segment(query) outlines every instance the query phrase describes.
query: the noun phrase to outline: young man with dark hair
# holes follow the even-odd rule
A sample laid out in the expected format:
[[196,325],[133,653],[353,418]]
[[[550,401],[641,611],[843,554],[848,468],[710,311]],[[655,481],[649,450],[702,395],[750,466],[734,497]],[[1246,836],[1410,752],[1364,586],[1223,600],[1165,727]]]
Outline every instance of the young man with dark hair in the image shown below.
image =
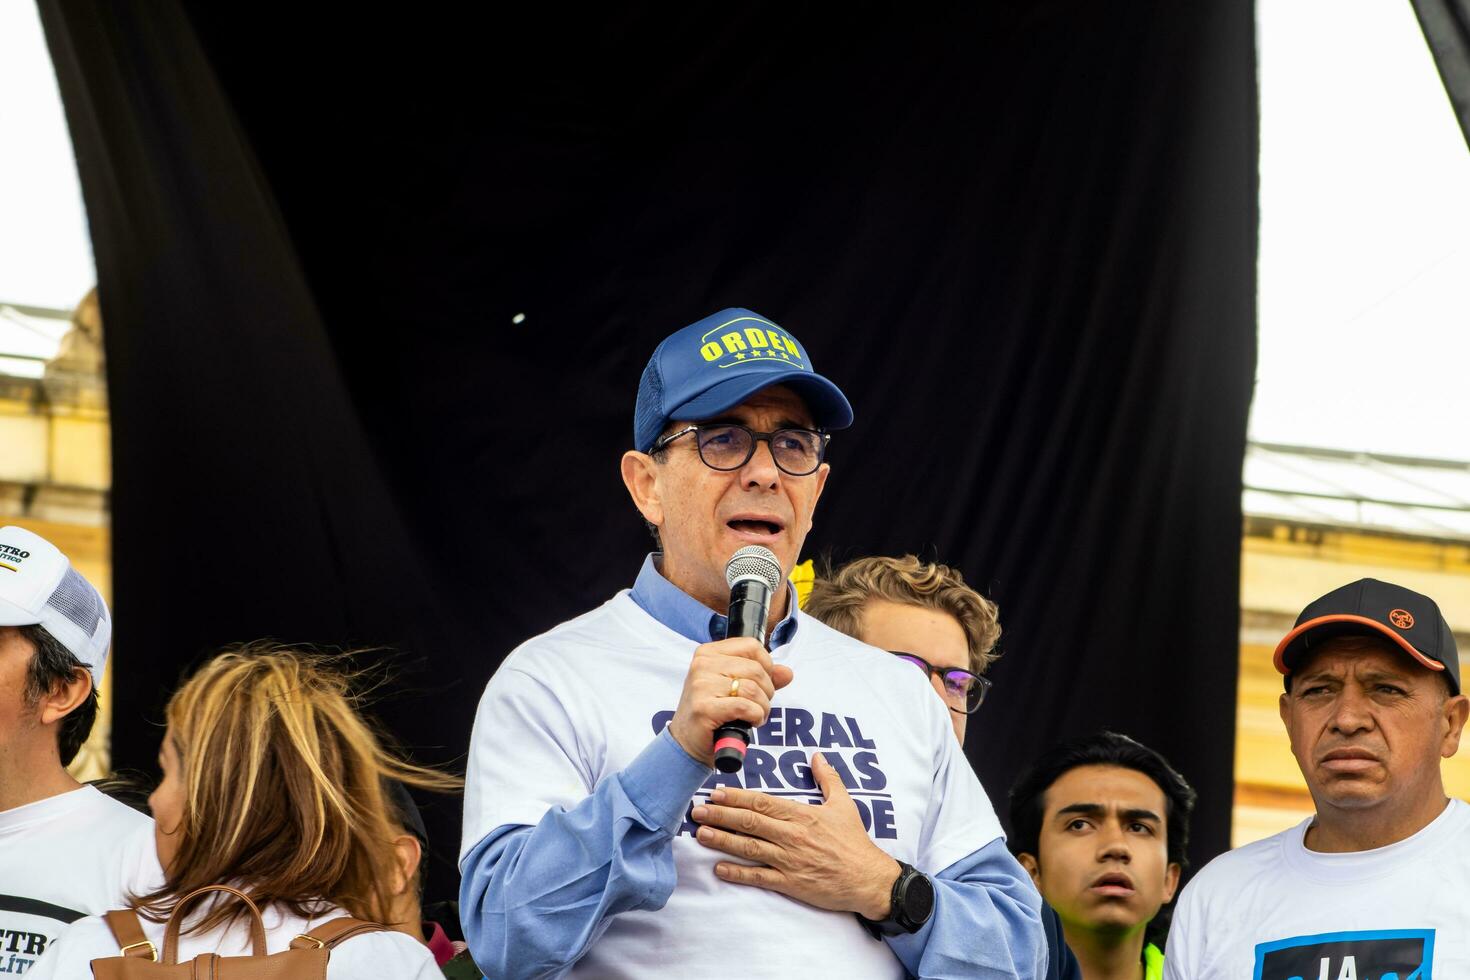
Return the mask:
[[[102,598],[56,547],[28,530],[11,526],[0,528],[0,974],[24,974],[68,922],[122,905],[128,886],[143,872],[152,847],[150,819],[74,779],[66,769],[90,733],[97,714],[97,694],[111,633],[110,617]],[[122,845],[139,834],[148,848]]]
[[1045,899],[1061,918],[1066,942],[1079,962],[1084,980],[1157,980],[1164,974],[1160,945],[1167,931],[1168,911],[1160,911],[1173,899],[1184,867],[1195,792],[1159,753],[1123,735],[1106,731],[1058,744],[1042,754],[1010,791],[1011,847]]

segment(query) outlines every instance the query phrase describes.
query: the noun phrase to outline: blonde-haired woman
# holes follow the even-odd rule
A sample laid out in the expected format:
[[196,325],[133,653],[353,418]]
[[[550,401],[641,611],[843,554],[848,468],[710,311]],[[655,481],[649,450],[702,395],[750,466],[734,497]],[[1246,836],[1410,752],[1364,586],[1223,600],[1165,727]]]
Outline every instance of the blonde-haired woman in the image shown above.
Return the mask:
[[[351,675],[337,667],[335,658],[259,644],[226,651],[203,666],[172,696],[166,711],[167,729],[159,757],[163,780],[151,797],[160,880],[131,903],[148,941],[162,951],[166,923],[179,899],[202,886],[229,885],[247,894],[263,912],[267,954],[282,952],[297,937],[343,915],[385,923],[404,872],[392,843],[399,834],[384,785],[385,779],[440,792],[458,789],[458,779],[402,761],[387,751],[359,713]],[[331,950],[327,980],[439,977],[428,949],[401,932],[375,931],[352,937]],[[203,953],[249,956],[251,915],[241,900],[215,891],[187,907],[176,960],[183,963]],[[87,917],[67,928],[27,975],[38,980],[91,976],[90,961],[119,955],[120,944],[102,917]]]

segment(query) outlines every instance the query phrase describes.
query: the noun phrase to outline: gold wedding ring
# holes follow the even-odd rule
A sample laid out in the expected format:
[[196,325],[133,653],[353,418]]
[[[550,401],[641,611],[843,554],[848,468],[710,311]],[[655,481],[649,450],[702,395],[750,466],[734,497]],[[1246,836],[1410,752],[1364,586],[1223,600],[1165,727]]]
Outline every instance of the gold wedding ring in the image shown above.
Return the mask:
[[737,678],[731,678],[731,685],[727,697],[735,697],[739,696],[740,685],[741,681]]

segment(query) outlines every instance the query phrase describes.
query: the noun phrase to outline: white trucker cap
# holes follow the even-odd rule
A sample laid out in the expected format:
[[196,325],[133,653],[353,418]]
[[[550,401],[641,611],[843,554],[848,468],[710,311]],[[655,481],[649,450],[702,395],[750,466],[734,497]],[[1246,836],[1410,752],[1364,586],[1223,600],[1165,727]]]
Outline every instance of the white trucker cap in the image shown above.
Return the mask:
[[98,591],[72,567],[67,557],[49,542],[30,531],[16,526],[0,527],[0,626],[42,626],[92,673],[95,686],[100,686],[111,636],[111,619],[106,605]]

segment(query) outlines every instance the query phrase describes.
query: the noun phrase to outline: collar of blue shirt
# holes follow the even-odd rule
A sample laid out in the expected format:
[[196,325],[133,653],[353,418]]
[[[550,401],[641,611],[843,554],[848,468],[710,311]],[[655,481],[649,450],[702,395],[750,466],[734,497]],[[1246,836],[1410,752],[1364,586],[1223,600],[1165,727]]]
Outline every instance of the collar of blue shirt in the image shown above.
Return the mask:
[[[645,559],[630,594],[633,601],[653,618],[686,638],[701,644],[725,638],[727,617],[710,609],[668,581],[658,569],[654,554],[649,554]],[[788,582],[788,614],[772,631],[768,646],[773,649],[791,642],[796,634],[798,601],[795,588]]]

